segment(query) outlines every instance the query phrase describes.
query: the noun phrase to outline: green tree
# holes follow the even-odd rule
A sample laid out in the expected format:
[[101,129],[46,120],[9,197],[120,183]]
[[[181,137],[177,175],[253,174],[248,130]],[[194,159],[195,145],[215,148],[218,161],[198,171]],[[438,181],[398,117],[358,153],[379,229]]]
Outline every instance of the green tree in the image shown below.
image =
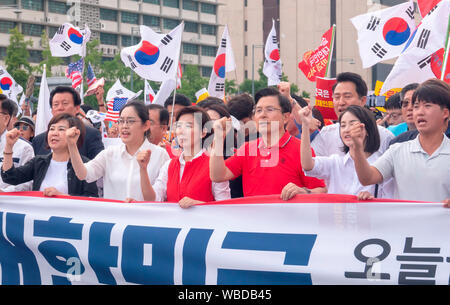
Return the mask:
[[44,49],[42,52],[42,56],[43,60],[39,63],[39,65],[34,68],[34,71],[40,73],[38,74],[42,74],[43,72],[44,65],[46,65],[46,76],[51,78],[52,74],[52,67],[62,65],[63,61],[61,57],[53,57],[51,53],[49,43],[49,39],[47,34],[45,30],[44,30],[41,36],[42,45]]
[[25,88],[28,77],[32,72],[33,68],[29,62],[29,58],[30,56],[27,48],[33,46],[33,42],[31,40],[25,41],[24,35],[17,29],[19,28],[15,28],[10,31],[11,36],[10,37],[9,46],[7,47],[5,60],[6,68],[9,73],[14,79],[20,85]]
[[181,81],[181,88],[176,92],[187,96],[192,102],[196,102],[196,98],[195,93],[201,89],[208,87],[209,80],[201,76],[198,66],[194,65],[186,65],[183,74]]

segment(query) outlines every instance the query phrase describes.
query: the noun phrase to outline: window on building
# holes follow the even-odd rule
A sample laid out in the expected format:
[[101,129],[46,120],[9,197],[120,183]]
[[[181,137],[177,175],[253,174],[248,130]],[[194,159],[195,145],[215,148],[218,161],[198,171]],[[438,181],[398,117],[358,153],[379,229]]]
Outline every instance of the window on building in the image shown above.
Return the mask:
[[51,39],[52,39],[59,28],[58,27],[48,26],[47,33],[48,33],[48,37]]
[[244,22],[244,31],[247,32],[248,28],[248,22],[246,19]]
[[246,0],[244,0],[244,6],[247,7],[248,5],[248,1]]
[[109,61],[111,61],[115,58],[111,57],[107,57],[103,56],[101,59],[102,63]]
[[155,4],[159,5],[160,4],[160,0],[143,0],[144,3]]
[[4,60],[5,56],[6,58],[7,52],[7,48],[5,47],[0,47],[0,60]]
[[183,46],[183,53],[187,54],[198,55],[199,53],[199,46],[194,44],[184,43]]
[[10,32],[10,30],[14,29],[16,27],[16,23],[11,21],[0,21],[0,33],[5,33],[9,34]]
[[44,26],[40,25],[24,23],[22,25],[22,32],[24,35],[40,37],[41,36],[44,29],[45,29]]
[[202,13],[206,13],[215,15],[216,13],[216,5],[207,3],[201,3],[201,11]]
[[134,24],[138,24],[139,22],[139,15],[134,13],[126,12],[122,12],[121,15],[121,20],[123,23]]
[[199,24],[194,22],[185,22],[185,26],[184,30],[185,32],[198,33],[199,31]]
[[103,20],[113,21],[117,22],[117,20],[118,12],[114,10],[108,9],[106,9],[100,8],[100,19]]
[[244,78],[247,79],[248,79],[248,70],[245,70],[244,74]]
[[202,34],[211,35],[216,35],[216,26],[212,25],[202,24],[201,28],[202,32]]
[[0,2],[2,6],[3,5],[9,5],[7,6],[11,5],[15,5],[17,4],[17,0],[3,0]]
[[[129,46],[133,45],[132,40],[132,36],[123,35],[122,37],[121,35],[122,46],[125,47],[129,47]],[[135,42],[139,39],[137,38],[133,38],[134,42]]]
[[109,45],[113,45],[117,46],[118,44],[118,38],[116,34],[102,33],[100,33],[100,42],[103,44]]
[[163,0],[163,5],[169,7],[175,8],[179,8],[179,0]]
[[144,15],[143,18],[143,24],[147,26],[154,27],[160,27],[160,18],[156,16]]
[[248,47],[246,44],[244,47],[244,56],[248,56]]
[[204,56],[215,57],[217,52],[217,48],[212,46],[202,46],[202,50],[201,55]]
[[198,2],[196,2],[192,0],[183,0],[183,9],[193,11],[198,11]]
[[44,0],[22,0],[22,8],[25,9],[37,11],[44,11]]
[[65,14],[66,14],[69,8],[69,7],[65,2],[61,2],[57,1],[49,0],[48,5],[48,10],[50,13]]
[[43,59],[42,55],[42,51],[34,50],[29,50],[29,54],[30,56],[28,60],[32,63],[40,63]]
[[202,77],[208,77],[208,79],[211,75],[212,71],[212,67],[202,67],[201,69],[201,73]]
[[164,29],[168,29],[171,30],[175,28],[175,27],[179,25],[180,21],[175,19],[164,19],[163,21]]

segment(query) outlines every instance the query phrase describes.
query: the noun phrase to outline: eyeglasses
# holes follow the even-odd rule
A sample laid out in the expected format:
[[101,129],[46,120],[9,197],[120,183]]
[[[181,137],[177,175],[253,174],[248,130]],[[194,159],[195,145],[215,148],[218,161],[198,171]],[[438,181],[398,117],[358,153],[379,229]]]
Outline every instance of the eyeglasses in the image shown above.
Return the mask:
[[412,102],[410,103],[409,101],[405,100],[401,102],[401,104],[402,108],[406,108],[411,104],[412,106]]
[[15,126],[16,129],[19,130],[27,131],[29,128],[29,126],[28,125],[25,125],[21,126]]
[[260,107],[254,109],[253,113],[255,114],[253,115],[259,115],[263,113],[263,111],[267,113],[268,114],[270,114],[276,111],[282,111],[280,110],[282,109],[269,106],[269,107],[264,108]]
[[121,125],[122,126],[126,124],[126,125],[130,126],[136,123],[137,121],[138,120],[130,119],[118,119],[117,121],[118,125]]

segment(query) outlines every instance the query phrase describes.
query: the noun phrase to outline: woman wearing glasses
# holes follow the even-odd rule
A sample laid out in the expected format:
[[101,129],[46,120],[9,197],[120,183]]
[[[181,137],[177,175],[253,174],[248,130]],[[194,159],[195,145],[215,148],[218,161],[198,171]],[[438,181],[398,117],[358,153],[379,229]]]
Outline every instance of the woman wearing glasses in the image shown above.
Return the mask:
[[[147,201],[159,201],[178,202],[182,208],[187,208],[193,205],[205,202],[224,200],[231,198],[228,181],[220,183],[213,183],[210,178],[209,173],[209,157],[206,152],[207,148],[205,142],[212,133],[209,133],[206,124],[211,120],[205,110],[196,106],[191,106],[182,109],[176,116],[175,133],[182,151],[180,157],[171,160],[165,163],[155,183],[150,184],[146,172],[141,170],[141,177],[142,189],[146,191],[144,195]],[[149,160],[149,152],[142,151],[137,157],[139,163],[142,169],[146,167]]]
[[[87,183],[78,179],[75,174],[69,156],[69,152],[66,137],[66,131],[71,127],[80,129],[80,135],[75,144],[75,148],[80,147],[83,143],[85,132],[83,123],[78,119],[67,113],[63,113],[53,117],[49,123],[46,139],[48,147],[53,151],[49,154],[36,156],[25,164],[19,167],[14,167],[12,155],[13,147],[19,139],[20,133],[18,129],[13,129],[7,133],[1,176],[4,182],[13,185],[18,185],[26,182],[33,181],[32,191],[43,191],[45,196],[66,195],[92,197],[98,197],[98,191],[95,183]],[[80,158],[81,162],[89,160],[86,157]]]
[[14,129],[15,127],[18,131],[19,129],[20,137],[30,142],[32,142],[32,140],[34,136],[35,123],[33,119],[30,117],[24,116],[14,124]]
[[164,149],[152,144],[147,140],[147,136],[150,126],[148,111],[143,103],[136,101],[126,104],[119,113],[120,117],[117,122],[119,127],[119,132],[122,143],[118,145],[111,146],[99,153],[97,157],[84,165],[75,144],[77,140],[80,132],[77,128],[72,128],[67,131],[67,135],[71,160],[77,176],[80,180],[85,180],[88,182],[93,182],[103,177],[104,181],[104,198],[126,201],[130,201],[134,200],[141,201],[145,199],[140,179],[140,167],[136,159],[137,154],[142,151],[151,152],[151,156],[145,170],[151,183],[154,183],[160,171],[161,166],[170,158]]

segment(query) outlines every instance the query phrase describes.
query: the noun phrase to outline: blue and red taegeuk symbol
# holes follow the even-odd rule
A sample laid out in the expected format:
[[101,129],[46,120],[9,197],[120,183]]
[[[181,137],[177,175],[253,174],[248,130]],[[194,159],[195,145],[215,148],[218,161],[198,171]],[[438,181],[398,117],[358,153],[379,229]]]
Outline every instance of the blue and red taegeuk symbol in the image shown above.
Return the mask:
[[410,29],[408,24],[403,18],[395,17],[388,20],[385,24],[383,28],[383,36],[386,42],[391,45],[396,46],[402,45],[404,43],[409,39],[411,33],[411,29]]
[[80,32],[73,28],[70,28],[68,31],[68,36],[70,40],[74,43],[78,44],[82,44],[83,42],[83,36]]
[[7,77],[3,77],[0,81],[0,88],[5,91],[6,91],[10,90],[13,84],[13,82],[11,78]]
[[269,58],[270,56],[270,60],[271,59],[276,62],[276,61],[280,60],[280,54],[278,48],[275,49],[271,51],[273,52],[271,52]]
[[153,45],[149,42],[144,40],[141,47],[135,51],[135,58],[138,63],[142,65],[150,65],[154,64],[158,60],[160,53],[160,51],[158,47]]
[[221,54],[217,56],[217,57],[214,64],[214,70],[217,76],[221,78],[225,78],[226,73],[226,69],[225,65],[226,61],[226,54]]

